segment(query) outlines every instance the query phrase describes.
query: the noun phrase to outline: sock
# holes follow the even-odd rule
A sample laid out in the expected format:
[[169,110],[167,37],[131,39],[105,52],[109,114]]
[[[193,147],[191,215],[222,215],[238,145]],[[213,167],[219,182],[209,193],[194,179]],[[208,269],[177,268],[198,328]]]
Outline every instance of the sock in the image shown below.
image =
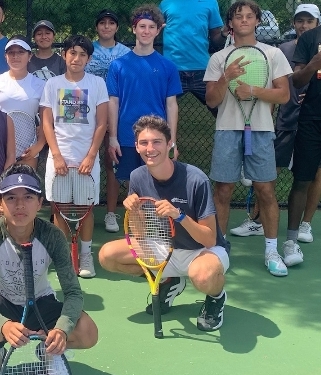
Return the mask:
[[289,240],[293,240],[295,244],[296,243],[297,243],[298,234],[299,230],[291,230],[287,229],[287,241]]
[[210,298],[215,299],[220,299],[224,294],[224,289],[223,289],[220,294],[215,296],[210,295],[206,295]]
[[81,241],[81,254],[86,254],[91,253],[92,240],[90,241]]
[[226,234],[225,235],[224,233],[223,238],[226,239]]
[[277,238],[272,238],[274,239],[266,238],[265,236],[265,247],[266,245],[265,252],[266,254],[270,252],[271,251],[277,251]]

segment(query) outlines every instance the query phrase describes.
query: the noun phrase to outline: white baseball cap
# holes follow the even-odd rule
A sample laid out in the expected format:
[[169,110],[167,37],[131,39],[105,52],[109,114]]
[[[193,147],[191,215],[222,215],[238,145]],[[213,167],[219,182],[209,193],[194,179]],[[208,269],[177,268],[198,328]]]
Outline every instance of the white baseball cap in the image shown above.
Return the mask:
[[7,51],[9,47],[14,46],[12,45],[17,45],[21,47],[27,51],[30,51],[31,53],[31,48],[29,44],[24,41],[20,39],[12,39],[7,43],[5,47],[5,51]]
[[294,16],[295,16],[299,13],[305,12],[308,13],[314,17],[314,18],[319,19],[320,15],[320,11],[318,7],[314,4],[300,4],[296,9]]

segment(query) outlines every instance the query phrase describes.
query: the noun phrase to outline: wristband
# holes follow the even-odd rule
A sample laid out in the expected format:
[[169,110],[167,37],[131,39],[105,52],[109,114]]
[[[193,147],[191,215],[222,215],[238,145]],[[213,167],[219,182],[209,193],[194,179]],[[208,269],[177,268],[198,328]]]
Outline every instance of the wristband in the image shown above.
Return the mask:
[[186,217],[186,213],[182,209],[178,208],[179,214],[178,218],[174,219],[174,221],[179,223]]

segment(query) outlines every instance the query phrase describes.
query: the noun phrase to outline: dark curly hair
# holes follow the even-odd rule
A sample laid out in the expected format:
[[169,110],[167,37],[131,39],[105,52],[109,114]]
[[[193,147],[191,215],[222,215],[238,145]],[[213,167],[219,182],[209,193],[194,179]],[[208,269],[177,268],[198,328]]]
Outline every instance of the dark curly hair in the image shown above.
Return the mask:
[[231,6],[228,10],[226,16],[225,23],[230,29],[229,23],[233,18],[237,11],[241,11],[244,6],[248,6],[253,12],[256,16],[256,18],[260,23],[261,21],[262,13],[260,8],[257,3],[251,0],[240,0],[242,1],[237,1],[231,5]]
[[165,22],[164,17],[162,13],[158,7],[154,4],[146,4],[134,9],[132,12],[131,21],[132,26],[136,26],[138,20],[142,17],[146,16],[157,24],[157,28],[160,29],[164,23]]

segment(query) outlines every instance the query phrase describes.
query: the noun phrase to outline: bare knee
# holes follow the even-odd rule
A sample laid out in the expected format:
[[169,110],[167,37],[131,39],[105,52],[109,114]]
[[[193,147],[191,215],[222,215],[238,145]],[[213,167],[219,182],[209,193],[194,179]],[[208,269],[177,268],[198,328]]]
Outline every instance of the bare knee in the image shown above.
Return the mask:
[[103,268],[109,271],[114,272],[115,270],[115,263],[116,265],[115,259],[116,255],[115,253],[115,249],[113,245],[114,241],[107,243],[103,245],[99,252],[98,256],[99,262]]
[[78,321],[74,330],[70,335],[68,339],[67,346],[68,348],[79,349],[87,349],[93,347],[97,343],[98,339],[98,329],[94,321],[90,318],[88,314],[84,312],[82,312],[81,316]]
[[224,183],[216,182],[214,190],[214,198],[218,200],[222,203],[228,202],[229,203],[231,199],[233,192],[234,188],[234,184],[232,183]]

